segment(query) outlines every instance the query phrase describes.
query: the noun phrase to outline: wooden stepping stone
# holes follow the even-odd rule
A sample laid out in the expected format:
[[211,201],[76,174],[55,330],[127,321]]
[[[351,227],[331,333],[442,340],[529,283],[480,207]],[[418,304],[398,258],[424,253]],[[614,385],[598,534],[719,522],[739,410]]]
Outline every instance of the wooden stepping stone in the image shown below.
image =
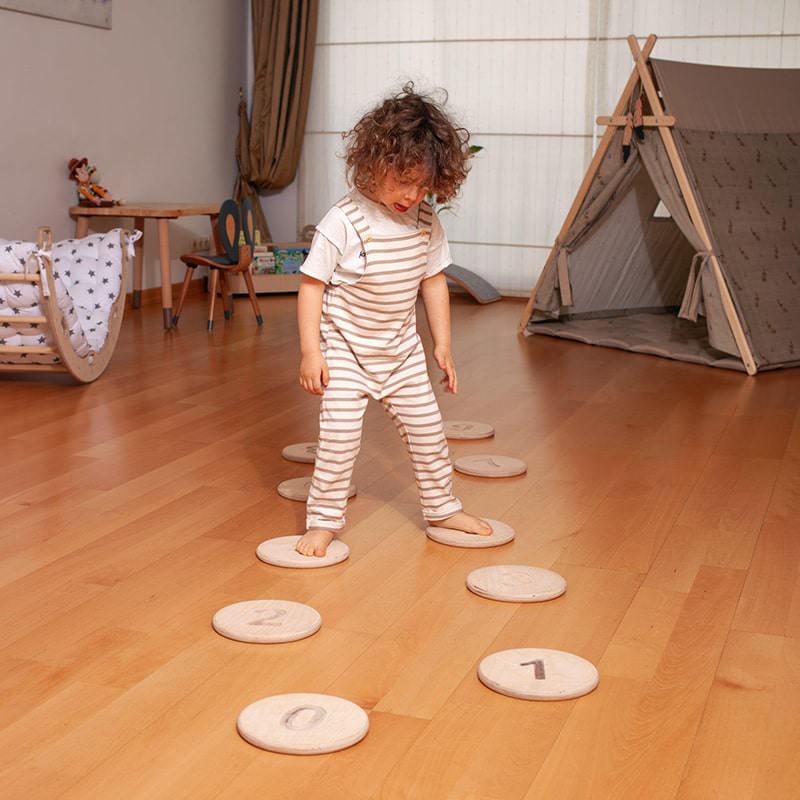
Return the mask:
[[513,457],[496,455],[470,455],[457,458],[454,464],[455,469],[461,473],[473,476],[495,478],[510,477],[524,474],[527,470],[527,465],[522,461]]
[[426,527],[426,534],[432,540],[445,545],[466,548],[486,548],[499,546],[511,542],[515,536],[515,530],[501,521],[490,519],[483,519],[492,527],[493,531],[490,535],[485,536],[432,526]]
[[234,640],[253,643],[277,643],[290,642],[305,638],[317,632],[321,626],[322,620],[319,612],[309,606],[291,601],[269,599],[238,602],[220,609],[213,617],[212,626],[221,635]]
[[[279,494],[286,499],[305,502],[307,500],[311,483],[311,477],[298,477],[283,481],[278,485],[277,490]],[[356,489],[355,485],[351,485],[349,489],[348,496],[350,498],[356,495]]]
[[495,433],[494,428],[487,423],[454,420],[444,422],[444,430],[446,438],[450,439],[469,440],[474,440],[493,437]]
[[542,602],[558,597],[566,591],[566,581],[561,575],[550,570],[522,565],[497,565],[479,568],[469,573],[466,580],[467,587],[474,593],[489,599],[507,602]]
[[488,656],[481,661],[478,671],[479,680],[494,691],[514,698],[530,700],[560,700],[580,697],[595,689],[599,681],[598,671],[592,663],[576,655],[562,651],[537,648],[523,648],[501,651]]
[[257,701],[242,710],[237,721],[237,730],[244,739],[257,747],[274,752],[287,754],[310,755],[334,752],[350,747],[363,739],[369,730],[369,720],[365,711],[357,705],[345,699],[329,695],[310,693],[294,693],[271,696]]
[[316,455],[318,442],[303,442],[305,443],[292,444],[283,448],[282,453],[282,457],[290,461],[300,463],[314,463]]
[[295,549],[297,543],[300,539],[301,535],[294,535],[274,538],[264,541],[258,547],[256,553],[260,560],[274,566],[293,568],[317,568],[329,566],[340,563],[349,557],[349,547],[339,539],[334,539],[328,547],[324,557],[308,556],[298,553]]

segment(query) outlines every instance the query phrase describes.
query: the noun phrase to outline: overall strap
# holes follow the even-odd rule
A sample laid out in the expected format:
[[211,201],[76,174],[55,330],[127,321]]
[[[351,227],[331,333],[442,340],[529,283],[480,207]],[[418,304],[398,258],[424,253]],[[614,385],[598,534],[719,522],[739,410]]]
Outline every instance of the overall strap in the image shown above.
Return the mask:
[[427,201],[423,200],[418,206],[417,225],[418,229],[425,231],[430,232],[432,225],[433,216],[434,212],[432,206]]
[[361,240],[362,246],[371,239],[369,226],[367,222],[362,209],[350,195],[347,195],[335,204],[342,209]]

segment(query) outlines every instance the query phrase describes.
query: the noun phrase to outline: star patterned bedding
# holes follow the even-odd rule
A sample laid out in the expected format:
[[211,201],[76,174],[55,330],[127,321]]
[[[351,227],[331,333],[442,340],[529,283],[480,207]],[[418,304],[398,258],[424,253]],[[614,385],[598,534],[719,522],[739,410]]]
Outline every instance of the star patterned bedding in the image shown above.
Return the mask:
[[[67,239],[53,245],[52,252],[40,251],[35,243],[0,239],[0,273],[40,273],[45,287],[43,255],[51,257],[56,293],[56,300],[67,324],[70,342],[76,354],[81,357],[100,351],[106,340],[111,311],[121,291],[122,247],[127,247],[129,257],[133,257],[133,244],[141,235],[139,231],[129,232],[126,245],[123,229],[117,228],[105,233],[91,235],[81,239]],[[40,305],[40,284],[27,282],[0,282],[0,345],[11,346],[31,345],[38,346],[54,346],[49,323],[12,324],[10,320],[17,316],[46,316],[47,308]],[[0,364],[51,364],[60,362],[58,354],[0,353]]]

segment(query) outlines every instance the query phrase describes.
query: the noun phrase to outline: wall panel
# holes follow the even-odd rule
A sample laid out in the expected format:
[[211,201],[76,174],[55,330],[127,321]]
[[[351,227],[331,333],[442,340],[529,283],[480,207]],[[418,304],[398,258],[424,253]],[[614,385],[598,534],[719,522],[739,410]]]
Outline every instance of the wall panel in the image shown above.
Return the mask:
[[316,221],[345,190],[342,162],[335,156],[344,148],[339,132],[350,128],[362,112],[409,78],[425,89],[440,86],[447,88],[452,112],[473,132],[473,141],[484,146],[452,214],[441,215],[457,260],[510,293],[525,292],[532,286],[588,164],[596,141],[595,116],[611,112],[632,66],[625,37],[634,30],[642,37],[652,31],[660,36],[655,52],[659,57],[740,66],[798,66],[800,62],[800,0],[672,0],[563,0],[503,0],[491,4],[474,0],[411,0],[402,4],[364,0],[321,0],[316,69],[299,185],[298,227]]

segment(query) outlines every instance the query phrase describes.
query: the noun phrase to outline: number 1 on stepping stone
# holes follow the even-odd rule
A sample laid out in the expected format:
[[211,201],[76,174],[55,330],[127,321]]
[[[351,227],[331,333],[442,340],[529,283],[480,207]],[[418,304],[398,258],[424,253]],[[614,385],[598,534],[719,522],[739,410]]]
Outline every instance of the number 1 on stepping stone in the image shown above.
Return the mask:
[[540,659],[530,661],[521,663],[520,666],[525,666],[534,665],[534,676],[536,680],[544,680],[546,676],[545,671],[544,661]]
[[572,653],[542,648],[519,648],[494,653],[481,660],[478,671],[478,677],[483,684],[494,691],[515,698],[529,700],[561,700],[579,697],[592,691],[598,685],[599,677],[596,667],[585,659]]

